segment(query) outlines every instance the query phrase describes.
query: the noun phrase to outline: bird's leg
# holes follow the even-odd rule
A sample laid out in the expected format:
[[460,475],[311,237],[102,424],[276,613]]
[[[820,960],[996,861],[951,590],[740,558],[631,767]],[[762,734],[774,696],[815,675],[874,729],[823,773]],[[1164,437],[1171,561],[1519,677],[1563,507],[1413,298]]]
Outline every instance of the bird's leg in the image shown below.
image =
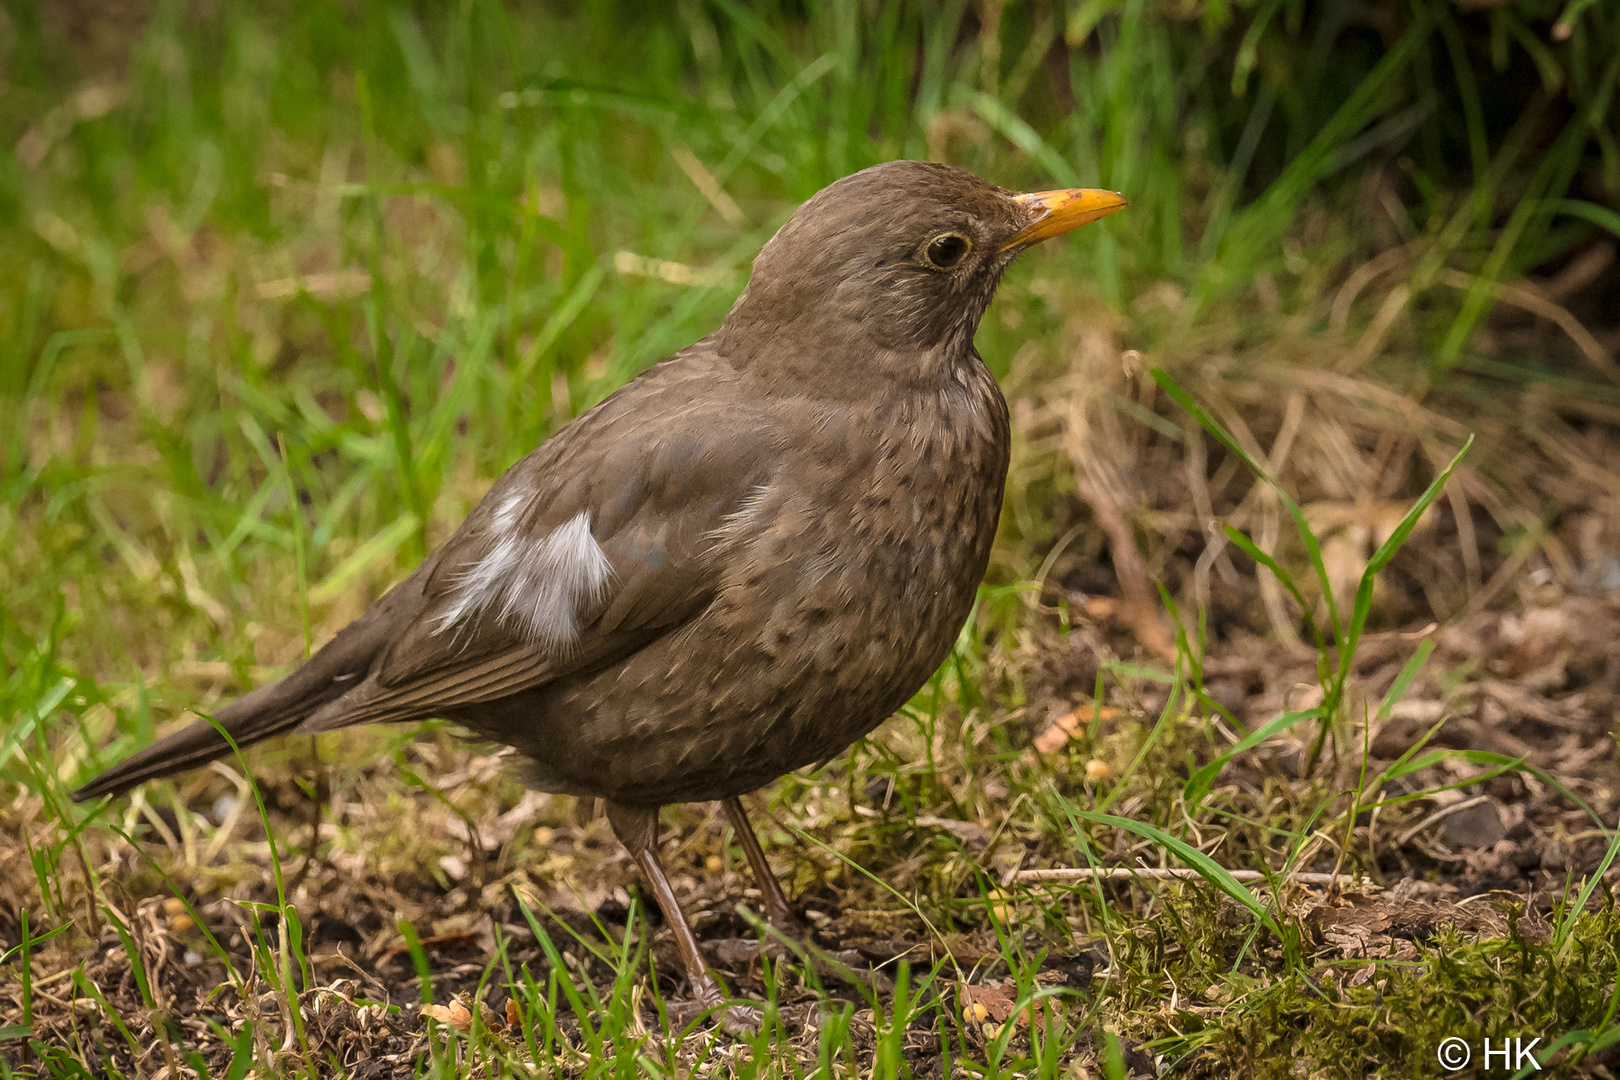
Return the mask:
[[724,800],[723,805],[736,833],[761,892],[765,918],[769,925],[787,935],[798,937],[804,935],[804,927],[793,911],[777,879],[769,866],[740,798],[734,796]]
[[844,980],[851,980],[877,990],[894,988],[878,973],[864,979],[859,973],[866,963],[861,954],[852,949],[824,952],[812,939],[810,930],[794,913],[777,879],[767,864],[763,851],[739,797],[725,799],[723,805],[741,843],[761,891],[764,911],[767,923],[781,933],[808,947],[810,962],[821,974]]
[[[657,854],[657,808],[630,808],[603,799],[607,816],[615,834],[637,863],[674,935],[699,1011],[719,1005],[725,998],[721,985],[705,965],[694,934],[680,907]],[[734,1007],[723,1010],[719,1016],[722,1027],[735,1033],[751,1033],[758,1028],[759,1021],[753,1010]]]
[[717,1005],[723,997],[719,984],[704,964],[696,939],[677,901],[657,853],[657,808],[627,808],[608,801],[606,805],[608,818],[616,835],[638,864],[666,920],[671,927],[695,997],[706,1005]]

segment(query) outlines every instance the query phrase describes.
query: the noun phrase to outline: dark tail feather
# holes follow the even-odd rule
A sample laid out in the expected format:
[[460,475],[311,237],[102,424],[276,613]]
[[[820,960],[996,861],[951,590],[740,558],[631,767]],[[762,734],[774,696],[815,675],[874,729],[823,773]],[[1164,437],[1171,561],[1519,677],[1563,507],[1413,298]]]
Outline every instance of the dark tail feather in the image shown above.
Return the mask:
[[[215,714],[214,719],[242,748],[293,730],[310,714],[361,684],[373,657],[386,642],[390,619],[376,617],[383,612],[376,608],[343,630],[301,667],[279,681],[246,694]],[[202,719],[160,740],[99,775],[73,793],[75,801],[120,794],[148,780],[189,770],[232,753],[230,744],[208,720]]]
[[[199,719],[182,730],[163,738],[102,773],[72,793],[75,801],[83,801],[105,795],[119,795],[148,780],[189,770],[230,754],[230,744],[207,719]],[[239,707],[250,703],[245,696],[215,715],[215,719],[242,748],[275,736],[295,727],[305,714],[302,708],[288,716],[265,710],[244,710]],[[279,683],[262,689],[275,690],[281,688]]]

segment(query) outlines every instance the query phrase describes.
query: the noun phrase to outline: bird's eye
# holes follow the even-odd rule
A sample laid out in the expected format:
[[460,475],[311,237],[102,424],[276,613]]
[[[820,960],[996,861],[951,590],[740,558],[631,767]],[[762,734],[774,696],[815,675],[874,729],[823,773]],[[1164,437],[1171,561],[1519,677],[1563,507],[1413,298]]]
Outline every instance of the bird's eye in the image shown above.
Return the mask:
[[971,241],[962,235],[954,233],[946,233],[935,238],[927,244],[925,255],[934,266],[943,269],[950,269],[959,263],[971,248]]

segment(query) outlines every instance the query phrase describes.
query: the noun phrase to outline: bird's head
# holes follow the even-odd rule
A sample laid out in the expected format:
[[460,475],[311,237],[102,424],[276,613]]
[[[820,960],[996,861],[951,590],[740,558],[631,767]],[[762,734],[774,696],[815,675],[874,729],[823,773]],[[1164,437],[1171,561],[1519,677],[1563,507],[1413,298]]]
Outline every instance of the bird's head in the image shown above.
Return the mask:
[[868,168],[829,185],[804,204],[759,253],[749,285],[729,315],[720,337],[755,348],[762,341],[815,341],[823,348],[874,349],[899,353],[966,350],[1007,265],[1025,248],[1113,213],[1127,204],[1117,193],[1077,188],[1022,195],[990,184],[960,168],[936,163],[896,161]]

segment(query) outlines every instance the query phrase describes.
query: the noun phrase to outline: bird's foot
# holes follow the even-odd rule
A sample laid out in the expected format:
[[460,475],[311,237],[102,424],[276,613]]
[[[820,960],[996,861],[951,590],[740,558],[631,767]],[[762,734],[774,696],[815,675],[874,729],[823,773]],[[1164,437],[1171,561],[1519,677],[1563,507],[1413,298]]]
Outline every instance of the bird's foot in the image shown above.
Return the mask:
[[702,944],[707,957],[720,970],[737,971],[747,969],[764,957],[777,962],[797,960],[808,964],[823,978],[832,978],[853,986],[864,987],[880,993],[891,992],[894,987],[892,980],[882,971],[872,967],[864,954],[853,948],[824,948],[812,939],[806,930],[802,935],[781,935],[767,931],[759,939],[737,938],[709,939]]
[[734,1036],[750,1036],[758,1033],[763,1023],[763,1011],[751,1004],[738,1003],[722,1004],[717,993],[711,995],[700,993],[692,998],[667,1002],[667,1014],[672,1027],[683,1030],[706,1013],[710,1014],[723,1031]]

